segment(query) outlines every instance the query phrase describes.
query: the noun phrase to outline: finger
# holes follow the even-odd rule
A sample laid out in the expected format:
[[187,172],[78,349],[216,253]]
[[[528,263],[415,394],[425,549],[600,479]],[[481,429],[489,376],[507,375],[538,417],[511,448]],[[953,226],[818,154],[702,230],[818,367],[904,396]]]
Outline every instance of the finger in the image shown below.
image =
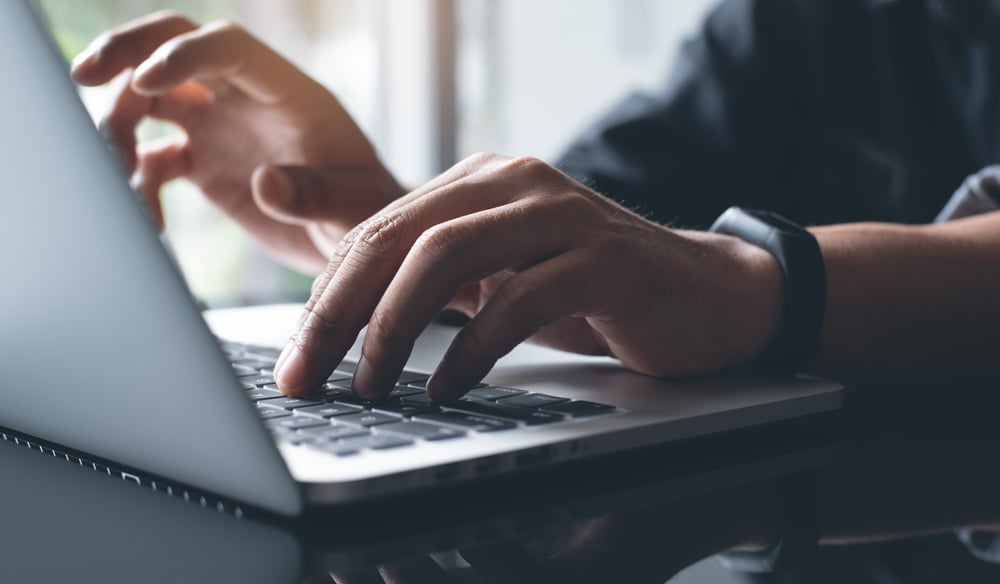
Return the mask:
[[252,99],[271,104],[286,101],[305,84],[315,84],[312,80],[293,65],[240,26],[230,22],[217,22],[177,36],[162,45],[137,68],[133,86],[142,94],[162,93],[191,78],[203,80],[224,80]]
[[100,85],[106,83],[126,69],[134,68],[144,61],[163,43],[176,36],[196,29],[197,25],[187,17],[175,11],[160,11],[113,29],[95,39],[73,62],[72,75],[76,82],[87,86]]
[[[418,188],[389,202],[380,212],[386,214],[397,211],[433,193],[444,194],[451,197],[450,193],[462,187],[472,175],[485,172],[510,160],[509,158],[498,155],[486,153],[481,153],[466,158]],[[508,190],[509,197],[503,200],[507,202],[513,199],[514,191]],[[453,188],[445,190],[449,186]]]
[[504,283],[478,313],[457,334],[427,386],[427,393],[432,399],[440,401],[456,399],[490,370],[499,358],[507,354],[518,344],[528,338],[542,327],[565,317],[581,313],[594,313],[600,311],[600,302],[606,282],[595,272],[590,254],[582,249],[576,249],[530,268]]
[[[360,330],[364,326],[406,254],[419,235],[430,226],[505,203],[514,196],[510,190],[488,182],[481,184],[477,196],[456,196],[469,188],[469,176],[394,210],[383,212],[349,232],[335,252],[322,278],[318,294],[312,295],[306,305],[298,332],[279,357],[275,372],[278,386],[289,395],[304,395],[319,385],[346,354]],[[368,367],[363,358],[358,367],[362,372]]]
[[334,223],[349,228],[358,224],[388,201],[388,197],[381,201],[372,190],[371,172],[359,167],[331,167],[319,169],[300,166],[279,166],[265,164],[258,167],[253,174],[251,182],[254,200],[262,212],[275,220],[291,224],[310,225],[318,221]]
[[423,233],[407,255],[371,317],[362,350],[362,358],[368,367],[359,367],[354,377],[354,388],[357,394],[379,399],[389,392],[408,358],[417,337],[464,283],[477,281],[505,269],[546,259],[564,250],[579,234],[575,223],[564,220],[566,207],[557,199],[527,199],[440,224]]
[[140,147],[137,168],[130,181],[132,188],[141,194],[159,230],[163,230],[164,224],[160,193],[163,185],[186,174],[190,166],[190,143],[184,138],[168,138]]
[[[497,181],[493,172],[510,164],[515,171],[522,163],[490,155],[472,157],[453,167],[428,185],[387,205],[382,213],[350,231],[335,251],[320,281],[322,286],[306,303],[299,330],[279,357],[275,370],[278,386],[289,395],[304,395],[320,384],[344,356],[364,324],[368,319],[406,254],[421,233],[431,226],[487,208],[503,205],[522,195],[521,190]],[[362,372],[370,371],[363,357],[357,367]],[[499,176],[514,175],[501,172]]]
[[184,84],[165,94],[151,98],[139,95],[133,91],[129,84],[130,75],[124,74],[117,80],[110,109],[101,120],[100,127],[107,140],[116,148],[130,174],[134,171],[137,162],[136,153],[136,129],[144,118],[151,117],[175,122],[183,126],[190,116],[195,115],[211,103],[211,96],[205,88],[194,82]]

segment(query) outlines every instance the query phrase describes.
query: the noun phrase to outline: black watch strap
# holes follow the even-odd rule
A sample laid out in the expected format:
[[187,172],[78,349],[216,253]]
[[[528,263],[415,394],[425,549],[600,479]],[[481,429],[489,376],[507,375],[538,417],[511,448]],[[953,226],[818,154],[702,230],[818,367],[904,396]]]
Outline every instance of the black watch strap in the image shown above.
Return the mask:
[[760,359],[758,365],[761,370],[772,373],[791,374],[797,372],[813,354],[820,350],[820,335],[826,306],[826,276],[822,253],[814,236],[803,227],[775,213],[731,207],[716,220],[709,231],[737,237],[766,250],[778,260],[783,277],[783,314],[777,335]]
[[752,573],[763,573],[793,570],[811,566],[816,556],[820,534],[820,517],[821,513],[817,478],[814,471],[809,470],[786,476],[781,479],[779,510],[780,532],[777,540],[761,552],[729,552],[716,556],[722,565],[729,570]]

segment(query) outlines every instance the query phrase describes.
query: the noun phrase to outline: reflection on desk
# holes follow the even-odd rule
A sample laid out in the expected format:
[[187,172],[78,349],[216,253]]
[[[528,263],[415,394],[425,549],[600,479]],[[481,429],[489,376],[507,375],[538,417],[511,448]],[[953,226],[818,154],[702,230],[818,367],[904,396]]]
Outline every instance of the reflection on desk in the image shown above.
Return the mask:
[[[466,564],[453,550],[457,550],[481,572],[525,569],[525,562],[536,562],[536,569],[554,569],[555,564],[543,566],[527,550],[549,557],[571,558],[589,533],[625,538],[623,543],[658,540],[650,535],[658,524],[674,519],[687,521],[697,499],[747,482],[760,482],[787,473],[831,462],[836,451],[829,441],[809,429],[787,425],[686,443],[592,464],[574,464],[564,468],[398,500],[338,509],[293,524],[248,511],[237,518],[231,508],[219,509],[139,485],[66,453],[4,431],[0,443],[0,515],[2,519],[0,582],[225,582],[283,584],[331,574],[346,581],[376,574],[378,565],[403,577],[398,582],[419,582],[445,575],[440,564],[461,572]],[[643,546],[634,548],[647,572],[667,578],[679,568]]]

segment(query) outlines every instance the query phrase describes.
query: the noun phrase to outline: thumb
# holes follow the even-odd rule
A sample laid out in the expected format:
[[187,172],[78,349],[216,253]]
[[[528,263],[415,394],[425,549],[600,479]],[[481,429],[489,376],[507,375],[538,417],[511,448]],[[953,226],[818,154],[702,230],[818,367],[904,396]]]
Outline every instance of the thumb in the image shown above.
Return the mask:
[[367,170],[355,167],[335,168],[315,168],[300,166],[263,164],[256,169],[251,180],[253,196],[257,205],[265,214],[278,221],[295,224],[304,224],[323,221],[351,227],[368,217],[387,203],[379,196],[375,181]]

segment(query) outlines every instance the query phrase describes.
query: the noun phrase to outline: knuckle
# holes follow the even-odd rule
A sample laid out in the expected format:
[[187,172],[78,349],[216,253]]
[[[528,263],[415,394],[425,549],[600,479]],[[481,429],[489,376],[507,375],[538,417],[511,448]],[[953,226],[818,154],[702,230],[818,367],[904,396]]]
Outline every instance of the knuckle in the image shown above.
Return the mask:
[[482,167],[505,158],[498,154],[490,152],[477,152],[465,158],[462,162],[463,165],[475,168]]
[[478,152],[465,158],[455,166],[462,177],[469,177],[499,164],[508,159],[501,155],[490,152]]
[[539,179],[551,177],[554,170],[550,165],[537,158],[529,156],[524,156],[511,159],[506,163],[507,170],[511,172],[515,172],[535,179]]
[[353,250],[365,257],[370,257],[382,255],[394,249],[401,242],[405,226],[402,215],[396,212],[379,216],[363,224],[357,234],[352,246]]
[[321,303],[314,303],[306,307],[307,317],[299,330],[296,341],[300,348],[305,348],[316,343],[329,336],[338,330],[336,323],[321,309]]
[[533,287],[523,279],[515,278],[510,280],[496,292],[498,299],[508,316],[525,321],[534,321],[537,317],[536,312],[533,308],[532,300],[535,296]]
[[438,259],[450,257],[462,247],[462,229],[454,226],[437,225],[423,232],[414,244],[413,248],[417,256]]

